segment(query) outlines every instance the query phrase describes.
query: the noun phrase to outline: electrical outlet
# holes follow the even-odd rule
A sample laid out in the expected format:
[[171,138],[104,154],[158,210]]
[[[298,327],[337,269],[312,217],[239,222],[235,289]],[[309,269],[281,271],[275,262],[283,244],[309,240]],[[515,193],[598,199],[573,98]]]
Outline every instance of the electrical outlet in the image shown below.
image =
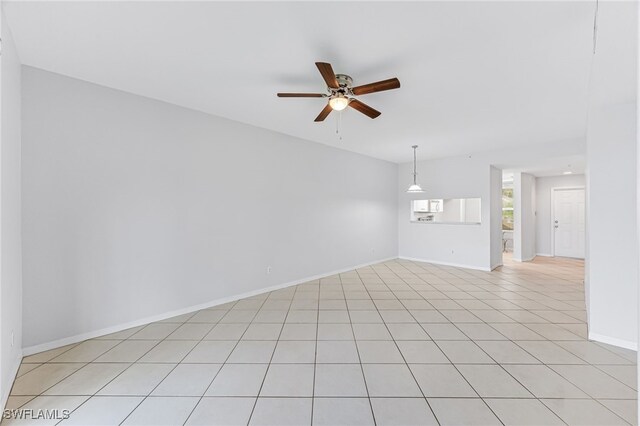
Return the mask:
[[272,270],[272,268],[273,267],[269,266],[267,268],[267,274],[271,274]]

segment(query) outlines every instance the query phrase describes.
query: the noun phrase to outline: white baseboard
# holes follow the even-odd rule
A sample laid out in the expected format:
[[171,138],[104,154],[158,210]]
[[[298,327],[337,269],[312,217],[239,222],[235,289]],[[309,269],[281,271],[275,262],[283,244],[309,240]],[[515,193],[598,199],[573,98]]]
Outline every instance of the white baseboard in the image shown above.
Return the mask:
[[439,265],[456,267],[468,269],[479,270],[488,272],[492,270],[490,267],[483,267],[472,265],[468,265],[448,262],[438,261],[425,259],[415,258],[411,257],[399,256],[399,259],[412,261],[428,263]]
[[519,262],[524,262],[533,261],[531,260],[535,259],[536,255],[524,259],[518,258],[513,257],[512,260]]
[[536,256],[547,257],[554,257],[554,255],[553,254],[545,253],[536,253]]
[[17,357],[15,358],[8,376],[7,376],[6,380],[2,385],[2,393],[0,403],[3,411],[6,406],[7,401],[13,384],[17,376],[18,371],[21,364],[22,358],[22,353],[19,353]]
[[246,298],[300,284],[333,275],[391,260],[397,259],[397,257],[390,257],[341,269],[304,278],[289,282],[235,295],[210,301],[205,303],[167,312],[133,321],[80,334],[44,343],[23,348],[23,355],[26,356],[94,338],[121,331],[131,328],[189,313]]
[[638,350],[638,346],[637,342],[630,341],[611,337],[599,334],[589,332],[588,339],[591,340],[631,350],[636,351]]

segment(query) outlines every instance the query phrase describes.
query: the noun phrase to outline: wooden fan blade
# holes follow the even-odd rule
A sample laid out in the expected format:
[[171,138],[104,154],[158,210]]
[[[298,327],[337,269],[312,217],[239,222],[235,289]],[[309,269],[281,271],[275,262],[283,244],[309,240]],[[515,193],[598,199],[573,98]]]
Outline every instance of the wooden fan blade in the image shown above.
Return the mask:
[[314,121],[316,122],[320,122],[325,120],[325,118],[329,115],[332,110],[331,106],[327,103],[327,104]]
[[277,93],[278,98],[279,97],[304,97],[313,98],[320,97],[324,97],[327,96],[323,94],[311,93]]
[[356,95],[362,95],[377,92],[400,88],[400,81],[396,78],[389,79],[364,85],[355,87],[351,91]]
[[316,65],[326,83],[328,87],[335,89],[339,89],[339,85],[332,67],[331,64],[327,63],[319,62],[315,62]]
[[351,99],[348,105],[353,108],[362,113],[373,119],[374,119],[382,113],[356,99]]

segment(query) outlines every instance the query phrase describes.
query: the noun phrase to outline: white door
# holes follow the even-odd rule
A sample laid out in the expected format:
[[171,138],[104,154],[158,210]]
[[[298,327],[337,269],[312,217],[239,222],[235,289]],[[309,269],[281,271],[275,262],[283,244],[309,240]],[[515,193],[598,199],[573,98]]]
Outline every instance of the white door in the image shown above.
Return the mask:
[[584,258],[585,244],[585,193],[584,189],[554,189],[554,221],[553,225],[554,237],[554,255],[557,256],[579,258]]

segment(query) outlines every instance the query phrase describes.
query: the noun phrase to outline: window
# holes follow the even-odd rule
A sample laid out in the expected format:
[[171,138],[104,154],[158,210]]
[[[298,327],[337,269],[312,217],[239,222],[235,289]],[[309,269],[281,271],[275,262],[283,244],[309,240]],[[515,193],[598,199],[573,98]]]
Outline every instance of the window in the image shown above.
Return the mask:
[[514,230],[514,219],[513,196],[513,188],[502,188],[502,230]]

